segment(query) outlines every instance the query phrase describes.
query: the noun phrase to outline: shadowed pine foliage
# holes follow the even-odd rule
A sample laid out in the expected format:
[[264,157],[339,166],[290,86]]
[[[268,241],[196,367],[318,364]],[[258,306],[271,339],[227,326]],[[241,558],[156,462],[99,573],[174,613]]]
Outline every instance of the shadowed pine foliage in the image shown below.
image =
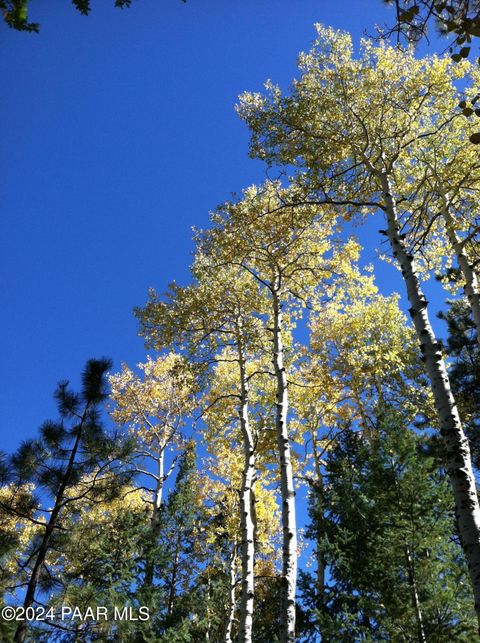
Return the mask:
[[320,633],[323,641],[431,641],[442,642],[475,640],[475,617],[468,575],[452,530],[452,499],[445,476],[438,472],[435,460],[425,454],[423,446],[428,439],[412,432],[394,415],[384,415],[375,434],[347,431],[342,434],[328,460],[321,515],[316,512],[318,489],[311,489],[309,538],[322,537],[324,554],[331,575],[320,598],[312,591],[315,585],[309,573],[304,573],[302,585],[306,604],[311,610],[310,630],[313,641]]

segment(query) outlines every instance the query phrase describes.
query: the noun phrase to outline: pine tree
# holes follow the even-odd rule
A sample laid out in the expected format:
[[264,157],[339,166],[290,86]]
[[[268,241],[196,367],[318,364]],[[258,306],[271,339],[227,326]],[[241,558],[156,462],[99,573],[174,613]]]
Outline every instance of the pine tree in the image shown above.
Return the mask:
[[452,532],[452,498],[444,474],[439,473],[435,460],[424,453],[426,436],[420,436],[404,426],[402,418],[395,413],[380,418],[377,433],[368,435],[357,431],[344,431],[330,456],[322,501],[326,509],[319,516],[315,511],[319,489],[313,489],[310,498],[311,522],[308,535],[313,538],[321,534],[329,575],[323,607],[315,603],[310,588],[313,580],[305,573],[303,580],[306,602],[315,616],[310,631],[320,633],[324,641],[438,641],[473,641],[476,624],[466,566]]
[[205,597],[208,593],[204,576],[208,561],[209,550],[206,541],[208,530],[205,512],[202,502],[201,486],[197,468],[194,442],[190,441],[186,444],[179,462],[174,486],[161,507],[155,545],[151,547],[151,534],[147,532],[149,547],[141,549],[148,553],[153,570],[154,583],[149,586],[142,585],[136,593],[141,601],[150,607],[151,618],[139,628],[137,623],[135,630],[138,641],[158,640],[163,641],[176,641],[201,640],[200,633],[208,626],[204,618],[207,609]]
[[[91,501],[88,496],[66,507],[62,515],[63,538],[60,543],[58,538],[45,561],[56,582],[55,587],[49,589],[49,595],[46,599],[48,609],[53,609],[57,617],[32,628],[31,636],[36,641],[47,643],[54,640],[69,641],[101,641],[127,640],[131,633],[131,622],[114,619],[115,609],[131,608],[133,614],[138,617],[140,607],[144,605],[137,589],[139,583],[143,552],[140,545],[146,538],[150,524],[150,513],[146,495],[142,489],[129,484],[117,490],[119,496]],[[84,620],[76,619],[61,620],[62,606],[77,606],[84,615],[89,609],[91,615]],[[108,619],[96,617],[98,607],[107,608]],[[77,493],[74,487],[72,493]]]
[[[114,497],[118,490],[128,479],[128,473],[122,470],[121,460],[127,453],[129,446],[106,433],[100,419],[100,406],[107,396],[106,373],[112,364],[109,359],[93,360],[88,361],[82,376],[82,387],[79,395],[68,388],[68,381],[60,382],[55,393],[60,420],[44,422],[40,430],[40,435],[37,439],[24,442],[10,460],[9,484],[19,487],[31,484],[38,496],[32,499],[35,509],[28,518],[37,528],[19,563],[25,580],[26,589],[23,604],[25,609],[35,604],[38,590],[43,590],[57,584],[47,565],[48,551],[60,544],[65,537],[62,522],[66,508],[88,496],[92,501]],[[27,634],[26,621],[21,621],[18,626],[14,637],[15,641],[24,642]],[[13,515],[18,515],[23,519],[26,515],[18,513],[18,503],[13,503],[7,509]]]

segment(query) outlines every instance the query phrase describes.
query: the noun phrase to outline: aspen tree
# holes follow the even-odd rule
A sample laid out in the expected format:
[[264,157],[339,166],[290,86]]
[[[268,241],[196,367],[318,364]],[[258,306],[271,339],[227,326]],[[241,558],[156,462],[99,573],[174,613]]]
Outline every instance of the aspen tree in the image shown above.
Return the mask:
[[339,245],[332,237],[335,227],[334,216],[326,216],[318,207],[307,205],[287,206],[293,195],[274,181],[259,187],[254,186],[244,191],[242,200],[223,204],[212,216],[213,228],[199,236],[199,244],[203,253],[219,266],[226,264],[235,265],[254,277],[261,289],[267,294],[269,303],[267,328],[271,336],[271,358],[276,389],[276,409],[275,418],[282,504],[283,549],[282,577],[281,641],[294,641],[295,635],[297,560],[297,532],[295,512],[295,494],[292,457],[292,436],[289,426],[289,376],[291,367],[286,340],[289,331],[319,289],[328,289],[334,276],[348,268],[358,246],[352,241]]
[[[193,380],[180,356],[170,353],[137,365],[143,375],[137,375],[124,363],[120,372],[109,377],[113,406],[111,410],[112,419],[120,426],[128,426],[137,446],[134,455],[134,471],[153,481],[153,487],[149,487],[151,495],[151,546],[154,546],[160,526],[165,484],[173,472],[177,461],[184,449],[185,443],[182,431],[193,405]],[[147,555],[145,571],[145,585],[152,585],[154,572],[154,561]],[[167,467],[165,459],[169,453],[173,453]],[[153,461],[154,469],[150,466]]]
[[[253,505],[253,488],[256,470],[256,439],[250,423],[249,406],[251,378],[255,376],[255,368],[251,369],[250,362],[264,342],[264,332],[261,317],[264,308],[257,284],[251,276],[227,264],[223,266],[212,266],[209,258],[198,251],[192,271],[196,282],[191,286],[183,289],[173,284],[166,301],[159,301],[153,292],[145,310],[136,312],[141,321],[143,332],[151,344],[157,347],[174,345],[182,347],[188,357],[200,368],[203,385],[208,389],[212,366],[225,360],[235,365],[237,370],[236,387],[226,395],[237,402],[237,416],[240,426],[243,443],[244,461],[240,505],[242,578],[241,583],[239,640],[246,643],[252,640],[254,593],[254,567],[255,551]],[[227,357],[220,354],[227,346],[231,352]],[[209,403],[213,405],[222,400],[221,396]]]
[[[480,228],[478,201],[478,191],[480,187],[480,163],[477,148],[469,144],[469,137],[472,132],[472,123],[460,114],[456,114],[430,141],[428,145],[417,145],[414,152],[407,159],[403,172],[407,175],[415,173],[418,187],[415,197],[418,204],[410,217],[416,243],[426,250],[436,241],[435,237],[439,226],[445,238],[444,246],[437,250],[438,255],[443,251],[456,259],[464,292],[471,309],[477,332],[477,340],[480,344],[480,291],[478,281],[478,235]],[[480,82],[479,69],[471,72],[471,86]],[[466,95],[471,95],[473,89],[467,90]]]
[[[208,534],[207,539],[214,541],[225,540],[229,545],[228,573],[230,577],[230,599],[228,604],[225,641],[241,639],[244,635],[242,631],[242,611],[245,605],[240,594],[239,617],[239,628],[234,627],[234,619],[237,612],[237,584],[243,592],[243,573],[238,584],[237,565],[243,568],[242,562],[237,559],[238,544],[242,542],[244,526],[243,521],[238,521],[239,507],[243,509],[244,452],[238,418],[232,400],[224,396],[222,402],[210,407],[210,412],[205,416],[206,428],[204,434],[205,447],[211,455],[204,463],[204,468],[209,476],[205,478],[203,491],[210,512],[222,516],[212,534]],[[267,470],[257,460],[257,471],[252,489],[252,517],[253,529],[252,540],[254,544],[255,570],[260,562],[263,573],[268,570],[273,577],[275,573],[277,534],[276,514],[278,510],[274,491],[271,487]],[[208,395],[208,399],[215,399],[236,387],[237,374],[235,365],[230,362],[218,363],[215,369],[214,381]],[[259,459],[263,447],[258,446]],[[252,429],[256,419],[252,418]]]
[[294,84],[291,95],[284,97],[278,87],[269,86],[269,97],[248,93],[241,97],[239,111],[252,129],[252,153],[274,163],[297,165],[307,170],[302,178],[311,195],[344,208],[344,216],[350,218],[359,211],[364,215],[376,210],[383,212],[387,227],[383,232],[388,239],[392,256],[401,270],[410,304],[410,312],[422,352],[434,397],[440,432],[444,441],[448,471],[455,499],[457,520],[474,593],[477,613],[480,619],[480,512],[469,447],[452,392],[440,345],[431,325],[428,312],[428,302],[422,289],[420,265],[423,259],[410,242],[408,225],[404,225],[412,206],[408,198],[416,193],[418,185],[401,171],[407,158],[422,145],[427,146],[450,120],[459,98],[454,85],[455,80],[468,75],[470,68],[467,61],[456,65],[446,58],[431,57],[417,60],[412,53],[364,41],[361,59],[353,59],[351,40],[349,35],[318,27],[319,36],[310,53],[300,55],[301,78]]
[[339,284],[337,292],[326,301],[315,304],[310,323],[311,329],[310,344],[298,376],[298,385],[292,388],[292,400],[309,454],[305,462],[303,475],[309,486],[310,507],[316,526],[312,533],[316,541],[314,558],[316,567],[316,605],[318,610],[324,610],[326,565],[322,525],[326,522],[324,499],[329,455],[343,433],[354,430],[361,430],[369,440],[376,434],[376,415],[380,409],[401,408],[403,413],[411,419],[415,418],[419,408],[428,409],[429,400],[424,388],[416,389],[424,376],[412,330],[406,326],[406,319],[399,309],[397,296],[384,297],[378,293],[371,276],[352,275],[348,282]]
[[[251,518],[252,534],[246,534],[244,518],[238,523],[238,513],[231,509],[224,512],[228,517],[227,527],[233,552],[237,541],[243,544],[245,535],[251,538],[255,570],[261,565],[263,572],[268,571],[274,577],[275,550],[277,531],[277,507],[273,487],[275,480],[270,474],[268,465],[274,460],[273,445],[269,428],[269,418],[273,405],[274,393],[265,360],[260,359],[256,362],[252,359],[247,365],[247,376],[249,380],[249,426],[254,439],[255,467],[249,500],[251,504],[247,513]],[[220,489],[229,489],[231,497],[228,506],[237,505],[240,499],[240,510],[243,514],[247,508],[245,498],[245,458],[243,434],[244,430],[235,407],[238,394],[238,367],[233,358],[235,354],[229,346],[218,357],[203,405],[207,409],[204,414],[205,430],[203,434],[206,448],[215,460],[207,467],[217,482],[208,483],[213,489],[221,479]],[[244,635],[242,624],[248,593],[244,591],[244,583],[250,577],[242,572],[239,612],[240,616],[238,636],[241,640]],[[249,569],[250,559],[241,561],[243,570]]]

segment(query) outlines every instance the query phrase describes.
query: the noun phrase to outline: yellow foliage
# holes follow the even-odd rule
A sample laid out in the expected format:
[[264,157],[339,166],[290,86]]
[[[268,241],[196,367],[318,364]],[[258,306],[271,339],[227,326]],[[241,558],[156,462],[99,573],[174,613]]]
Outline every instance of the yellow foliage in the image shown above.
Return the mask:
[[124,363],[121,372],[110,376],[111,398],[114,404],[110,414],[116,423],[129,425],[130,429],[143,443],[162,447],[169,442],[180,440],[179,430],[193,407],[193,379],[182,358],[173,352],[154,359],[148,358],[147,362],[138,364],[142,375],[138,376]]
[[[241,95],[238,110],[252,130],[252,153],[273,163],[291,164],[308,169],[303,178],[310,191],[324,197],[331,196],[339,205],[337,212],[348,221],[354,216],[360,219],[384,205],[380,177],[381,172],[389,174],[399,210],[398,215],[406,224],[403,231],[407,248],[415,254],[417,273],[425,276],[449,268],[452,255],[439,214],[445,195],[455,216],[457,229],[465,234],[472,229],[472,212],[476,210],[480,173],[477,148],[469,143],[470,136],[478,130],[478,119],[465,117],[459,108],[460,99],[472,100],[478,92],[479,68],[465,60],[456,65],[449,56],[416,58],[413,48],[405,50],[369,40],[361,41],[359,56],[355,56],[351,37],[346,33],[316,24],[317,37],[311,50],[299,56],[300,78],[295,82],[290,96],[284,96],[277,86],[267,82],[265,95],[246,93]],[[459,80],[467,89],[458,91]]]

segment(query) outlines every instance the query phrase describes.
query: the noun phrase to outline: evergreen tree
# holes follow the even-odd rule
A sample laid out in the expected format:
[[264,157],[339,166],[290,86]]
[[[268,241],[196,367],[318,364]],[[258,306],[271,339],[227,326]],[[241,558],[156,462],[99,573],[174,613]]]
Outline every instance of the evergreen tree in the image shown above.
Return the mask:
[[[128,444],[118,440],[116,436],[107,435],[100,420],[100,406],[107,396],[106,373],[112,363],[108,359],[88,360],[82,376],[82,388],[79,394],[73,392],[66,381],[60,382],[55,393],[60,421],[47,421],[41,426],[39,438],[23,443],[15,454],[10,458],[8,475],[9,489],[35,489],[36,497],[31,493],[28,513],[13,493],[11,503],[4,503],[3,508],[7,513],[35,526],[28,545],[19,555],[19,566],[25,587],[23,606],[27,608],[36,604],[38,591],[58,589],[60,584],[48,567],[48,556],[51,549],[62,550],[68,536],[62,523],[66,509],[70,510],[85,497],[93,502],[113,497],[128,478],[128,473],[123,470],[121,461],[128,453]],[[26,621],[20,621],[14,636],[15,641],[24,642],[27,634]]]
[[[54,621],[53,627],[39,628],[34,632],[35,640],[47,643],[52,640],[56,627],[59,641],[101,641],[126,640],[131,628],[131,622],[115,619],[115,608],[131,610],[132,615],[138,618],[140,604],[137,596],[138,568],[142,553],[139,545],[142,535],[148,530],[149,524],[148,506],[143,491],[131,485],[127,485],[119,490],[118,497],[94,503],[84,501],[72,511],[66,510],[62,523],[64,528],[69,530],[61,551],[51,551],[47,560],[52,572],[58,581],[59,588],[49,599],[48,606],[55,609],[56,614],[61,614],[61,605],[78,606],[84,615],[90,608],[92,616],[83,621],[76,619],[71,622],[59,619]],[[107,608],[108,619],[95,617],[98,606]],[[65,633],[65,628],[74,630]]]
[[[207,530],[195,453],[194,442],[186,444],[178,463],[178,468],[174,486],[161,508],[157,524],[157,538],[153,542],[150,528],[144,531],[144,541],[139,544],[142,553],[142,566],[153,567],[153,582],[147,585],[140,580],[137,588],[136,597],[140,604],[149,606],[150,620],[141,624],[135,623],[130,625],[130,638],[125,638],[136,642],[159,641],[178,641],[203,640],[200,634],[206,626],[202,615],[207,608],[205,570],[207,554],[205,545]],[[140,568],[139,579],[144,575]]]
[[444,475],[438,473],[435,461],[424,453],[424,440],[402,424],[397,415],[381,419],[377,432],[368,436],[361,432],[343,431],[329,458],[323,502],[328,509],[319,515],[315,511],[319,489],[313,489],[310,497],[311,521],[308,536],[313,539],[321,535],[329,574],[323,606],[314,603],[316,596],[311,593],[313,579],[307,574],[302,575],[305,601],[313,616],[309,629],[312,639],[320,633],[323,641],[455,641],[473,641],[476,635],[475,620],[466,566],[461,556],[461,551],[451,534],[452,498]]

